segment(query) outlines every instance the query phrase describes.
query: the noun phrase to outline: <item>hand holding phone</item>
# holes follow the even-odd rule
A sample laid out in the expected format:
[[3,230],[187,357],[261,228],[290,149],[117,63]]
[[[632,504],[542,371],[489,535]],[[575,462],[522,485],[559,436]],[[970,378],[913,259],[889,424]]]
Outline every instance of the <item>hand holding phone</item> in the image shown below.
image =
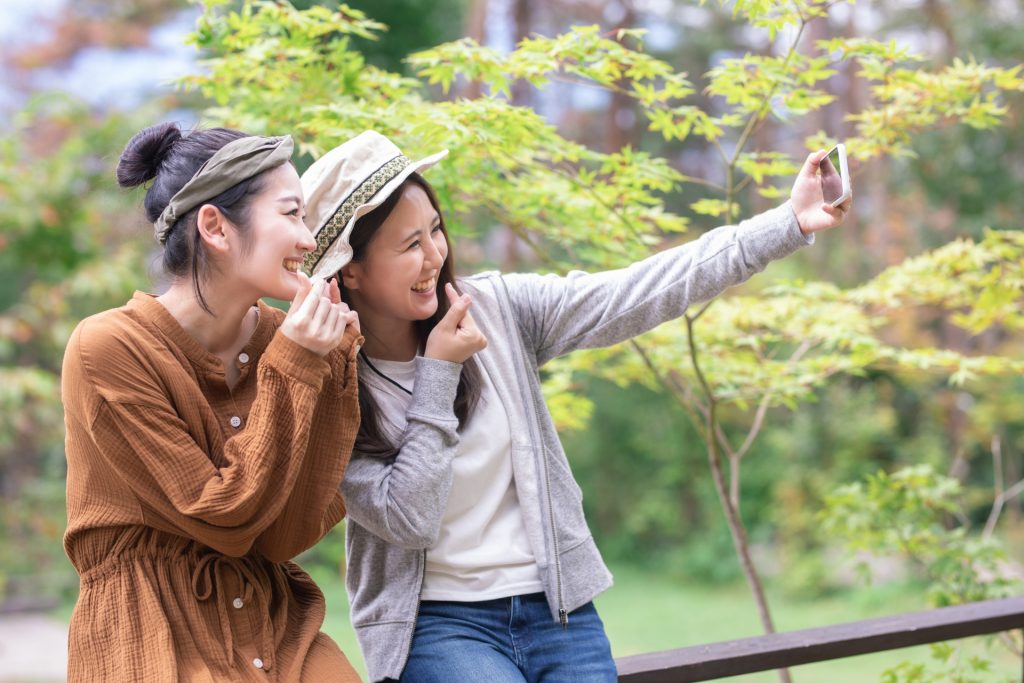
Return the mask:
[[801,232],[806,235],[836,227],[843,222],[852,205],[852,193],[844,145],[840,144],[829,150],[811,153],[807,158],[794,183],[790,196],[790,204],[796,216]]
[[838,206],[850,198],[852,194],[845,145],[840,143],[829,150],[819,164],[819,169],[823,198],[825,202],[834,207]]

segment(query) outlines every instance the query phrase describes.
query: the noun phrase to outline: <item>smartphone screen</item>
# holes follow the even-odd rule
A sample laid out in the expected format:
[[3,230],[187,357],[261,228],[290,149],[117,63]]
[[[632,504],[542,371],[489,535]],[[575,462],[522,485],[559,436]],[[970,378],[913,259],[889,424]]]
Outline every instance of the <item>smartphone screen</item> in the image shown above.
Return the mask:
[[823,194],[823,198],[826,203],[832,204],[843,195],[843,183],[840,170],[841,168],[840,155],[838,147],[833,147],[825,158],[820,162],[819,167]]

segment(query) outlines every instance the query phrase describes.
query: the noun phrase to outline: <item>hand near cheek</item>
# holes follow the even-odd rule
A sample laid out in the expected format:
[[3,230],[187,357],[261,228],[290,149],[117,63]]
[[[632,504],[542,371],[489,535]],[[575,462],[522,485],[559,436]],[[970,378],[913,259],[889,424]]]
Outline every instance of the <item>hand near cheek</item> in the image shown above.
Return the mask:
[[346,327],[352,327],[357,334],[361,333],[359,320],[357,312],[350,309],[341,299],[340,290],[337,277],[334,277],[329,280],[329,298],[333,305],[338,306],[345,319],[345,323]]
[[299,286],[285,319],[281,326],[281,333],[307,349],[324,357],[339,344],[350,319],[353,315],[345,304],[341,302],[336,282],[330,285],[322,280],[312,281],[303,273],[299,273]]
[[487,340],[477,327],[469,310],[471,302],[469,295],[458,295],[450,283],[444,287],[450,303],[449,310],[433,329],[428,337],[425,353],[425,357],[457,363],[463,363],[476,352],[486,348]]

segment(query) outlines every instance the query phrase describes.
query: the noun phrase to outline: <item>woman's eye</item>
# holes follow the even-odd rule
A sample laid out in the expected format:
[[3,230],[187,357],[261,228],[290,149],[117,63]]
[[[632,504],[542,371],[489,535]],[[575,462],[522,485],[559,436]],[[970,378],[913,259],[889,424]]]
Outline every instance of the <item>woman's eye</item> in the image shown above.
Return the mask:
[[437,225],[432,228],[432,233],[436,233],[441,231],[442,229],[440,224]]
[[296,208],[287,213],[287,215],[294,216],[298,216],[299,214],[299,210],[300,209]]

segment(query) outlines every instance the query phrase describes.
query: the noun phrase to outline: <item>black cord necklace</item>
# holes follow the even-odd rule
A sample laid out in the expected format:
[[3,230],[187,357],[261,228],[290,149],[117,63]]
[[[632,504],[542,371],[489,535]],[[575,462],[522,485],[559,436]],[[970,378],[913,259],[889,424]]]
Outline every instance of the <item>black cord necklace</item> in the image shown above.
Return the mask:
[[411,396],[412,392],[408,389],[393,379],[389,377],[373,365],[370,361],[368,357],[362,349],[360,349],[359,354],[362,359],[369,368],[376,374],[405,393]]

